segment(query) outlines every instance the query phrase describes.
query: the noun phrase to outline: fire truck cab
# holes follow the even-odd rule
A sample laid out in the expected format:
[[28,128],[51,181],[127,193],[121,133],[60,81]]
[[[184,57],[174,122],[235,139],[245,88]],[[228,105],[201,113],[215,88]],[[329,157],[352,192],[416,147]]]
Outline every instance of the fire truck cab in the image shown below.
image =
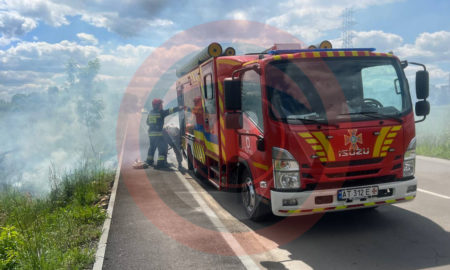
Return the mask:
[[[379,53],[370,48],[346,49],[332,49],[330,42],[324,42],[319,46],[305,49],[295,45],[275,45],[264,52],[237,56],[232,48],[228,48],[223,52],[219,43],[212,43],[177,71],[178,80],[176,84],[178,103],[186,108],[180,115],[180,129],[182,133],[182,148],[188,160],[189,169],[209,180],[217,189],[240,190],[244,207],[249,217],[256,221],[271,213],[280,216],[288,216],[371,207],[413,200],[416,195],[417,181],[414,176],[415,160],[415,122],[408,82],[403,70],[409,64],[390,53]],[[424,120],[430,109],[428,101],[428,73],[424,65],[409,62],[423,67],[416,75],[416,94],[418,101],[415,105],[415,114]]]

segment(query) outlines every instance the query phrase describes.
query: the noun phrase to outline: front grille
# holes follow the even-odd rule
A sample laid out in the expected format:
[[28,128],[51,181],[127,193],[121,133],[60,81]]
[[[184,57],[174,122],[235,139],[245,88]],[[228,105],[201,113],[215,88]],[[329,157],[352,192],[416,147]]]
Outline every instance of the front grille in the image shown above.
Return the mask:
[[345,161],[329,162],[323,163],[321,164],[325,167],[331,168],[340,167],[354,166],[371,164],[375,164],[380,162],[384,159],[382,158],[373,158],[375,159],[371,159],[353,160]]
[[323,183],[307,184],[305,190],[311,191],[314,190],[332,189],[337,188],[342,188],[362,186],[372,185],[393,182],[397,180],[403,180],[401,179],[397,179],[396,180],[395,175],[388,175],[384,176],[376,177],[357,179],[344,181],[345,182],[329,182]]
[[378,173],[380,169],[373,169],[371,170],[367,170],[359,171],[336,173],[331,174],[327,174],[325,175],[329,178],[335,178],[348,177],[359,176],[363,175],[374,174]]

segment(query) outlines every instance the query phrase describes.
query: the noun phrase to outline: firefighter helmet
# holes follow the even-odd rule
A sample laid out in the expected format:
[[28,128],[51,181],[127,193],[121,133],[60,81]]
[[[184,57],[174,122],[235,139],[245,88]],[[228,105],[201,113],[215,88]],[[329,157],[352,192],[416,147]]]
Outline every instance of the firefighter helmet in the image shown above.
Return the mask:
[[163,101],[161,99],[155,98],[154,100],[153,98],[152,105],[153,109],[160,109],[162,106]]

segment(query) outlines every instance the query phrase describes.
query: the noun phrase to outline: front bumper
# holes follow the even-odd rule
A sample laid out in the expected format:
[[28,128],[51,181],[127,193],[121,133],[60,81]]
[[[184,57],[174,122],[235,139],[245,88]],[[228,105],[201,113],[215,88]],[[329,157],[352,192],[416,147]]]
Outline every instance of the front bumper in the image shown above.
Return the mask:
[[[378,205],[398,203],[408,201],[414,199],[416,195],[416,190],[413,186],[417,187],[417,180],[414,178],[410,180],[379,184],[369,185],[370,186],[379,186],[379,194],[384,190],[393,189],[392,194],[385,196],[368,198],[364,200],[358,199],[351,201],[339,201],[337,198],[338,190],[341,188],[332,189],[296,192],[282,192],[271,190],[271,204],[273,214],[279,216],[306,215],[323,212],[341,211],[353,209],[373,207]],[[316,197],[321,196],[327,196],[331,195],[333,199],[331,203],[317,204],[316,201]],[[283,206],[283,200],[287,200],[290,199],[296,199],[298,204],[294,206]],[[356,188],[367,187],[365,186],[353,187]],[[407,192],[409,187],[413,191]]]

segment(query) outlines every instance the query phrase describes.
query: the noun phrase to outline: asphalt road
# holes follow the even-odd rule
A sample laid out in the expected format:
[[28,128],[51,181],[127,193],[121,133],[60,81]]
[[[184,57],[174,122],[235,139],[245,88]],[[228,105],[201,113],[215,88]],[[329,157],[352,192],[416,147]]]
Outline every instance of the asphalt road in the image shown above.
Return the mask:
[[[131,170],[132,158],[124,158],[104,261],[103,269],[450,269],[450,161],[418,157],[416,175],[419,180],[419,191],[415,200],[401,204],[384,206],[373,210],[363,210],[302,217],[275,218],[263,223],[256,223],[246,219],[239,201],[239,194],[215,190],[210,184],[187,173],[182,174],[174,169],[164,171],[151,169],[143,170]],[[146,142],[141,140],[138,146],[129,141],[125,148],[129,157],[143,154],[137,149]]]

